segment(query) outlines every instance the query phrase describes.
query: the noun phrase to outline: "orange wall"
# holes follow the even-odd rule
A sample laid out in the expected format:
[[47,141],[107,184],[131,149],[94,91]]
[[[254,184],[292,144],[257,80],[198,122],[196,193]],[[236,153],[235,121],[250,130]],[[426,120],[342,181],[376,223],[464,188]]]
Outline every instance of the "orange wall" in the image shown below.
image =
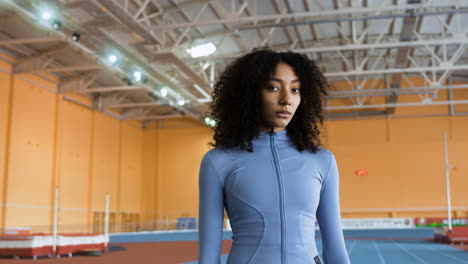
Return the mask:
[[58,154],[60,158],[59,166],[58,181],[56,184],[60,187],[59,203],[60,207],[69,209],[60,210],[59,219],[59,223],[75,224],[86,223],[88,218],[88,200],[90,173],[90,168],[92,136],[92,111],[83,107],[67,101],[61,101],[61,108],[57,111],[60,117],[58,125],[60,132]]
[[[164,120],[144,130],[130,123],[117,120],[104,114],[70,102],[56,92],[56,84],[31,74],[10,76],[11,65],[0,60],[0,201],[2,206],[0,212],[0,227],[31,226],[41,226],[50,231],[55,186],[60,187],[60,226],[67,231],[88,231],[94,220],[94,211],[104,211],[106,193],[110,195],[110,210],[114,212],[138,213],[142,222],[191,216],[197,216],[198,202],[198,171],[201,158],[210,148],[208,142],[212,140],[212,130],[191,119]],[[344,217],[443,215],[443,211],[432,209],[445,207],[445,190],[443,158],[442,131],[447,131],[451,164],[457,166],[457,171],[452,172],[452,201],[454,207],[466,207],[456,210],[458,215],[467,215],[468,193],[463,188],[468,185],[468,116],[401,118],[331,121],[326,123],[322,137],[326,147],[335,153],[341,176],[341,200]],[[369,170],[368,176],[355,176],[354,171],[361,168]],[[448,113],[448,107],[444,106],[436,110]],[[458,93],[456,100],[467,96],[462,93]],[[85,98],[79,98],[82,103],[89,103]],[[425,212],[414,208],[430,208]],[[396,115],[402,111],[397,107]]]
[[164,128],[159,130],[158,135],[158,158],[158,166],[158,188],[157,192],[158,212],[160,217],[166,216],[170,219],[174,219],[183,216],[187,217],[197,215],[198,197],[197,193],[199,164],[202,156],[211,148],[207,145],[211,138],[211,133],[210,129],[204,126],[189,128]]
[[[48,208],[51,204],[51,197],[53,177],[54,148],[55,144],[54,134],[55,130],[56,96],[49,92],[26,81],[17,75],[13,79],[13,91],[11,113],[11,128],[9,141],[8,160],[5,182],[7,186],[6,199],[3,203],[8,205],[5,211],[6,217],[4,226],[24,226],[33,218],[36,225],[47,225],[51,219]],[[30,205],[29,209],[24,208],[24,205]],[[45,82],[45,86],[51,85]]]
[[143,134],[142,130],[123,124],[122,123],[121,131],[122,135],[121,136],[122,147],[120,154],[121,155],[120,160],[121,164],[120,173],[119,195],[118,210],[126,212],[141,212],[141,203],[142,173],[142,144]]
[[119,191],[119,166],[121,142],[120,135],[120,122],[112,117],[98,113],[94,113],[93,149],[92,170],[91,197],[92,202],[90,206],[92,210],[101,210],[105,204],[105,196],[108,192],[110,196],[110,211],[118,211],[118,197],[117,195]]
[[[445,216],[445,211],[437,209],[446,206],[443,146],[442,131],[447,132],[450,163],[458,168],[451,173],[452,204],[458,216],[468,216],[468,193],[464,190],[468,184],[468,164],[465,159],[468,155],[468,115],[455,117],[433,117],[329,121],[325,124],[324,139],[325,147],[333,152],[337,159],[341,179],[340,186],[340,197],[344,217],[366,217]],[[168,123],[166,128],[161,128],[159,132],[160,170],[158,200],[160,217],[166,216],[171,219],[183,216],[197,216],[198,196],[197,184],[199,163],[204,153],[210,148],[206,144],[212,140],[212,132],[208,127],[171,128],[172,124]],[[368,169],[368,176],[355,176],[355,169]]]
[[[342,121],[334,121],[329,123],[327,132],[329,139],[328,147],[336,155],[339,166],[341,178],[341,200],[345,215],[356,216],[360,214],[352,212],[374,208],[441,208],[446,206],[445,193],[445,177],[443,143],[442,133],[446,130],[450,164],[457,166],[457,171],[451,173],[452,195],[452,207],[465,207],[465,213],[468,205],[468,192],[463,191],[459,186],[468,186],[468,165],[465,160],[468,155],[468,115],[458,117],[437,117]],[[374,215],[389,213],[393,211],[392,216],[400,216],[420,214],[413,210],[407,213],[389,209],[374,213]],[[355,176],[355,169],[368,169],[369,174],[365,176]]]
[[[156,184],[156,136],[152,130],[144,131],[133,122],[120,121],[101,113],[71,102],[56,92],[56,84],[38,76],[30,74],[10,75],[11,65],[0,60],[0,209],[0,228],[26,226],[33,227],[33,231],[50,231],[53,219],[54,189],[59,186],[59,231],[89,231],[93,222],[94,211],[104,211],[106,193],[110,195],[110,212],[121,212],[155,216],[155,201],[154,186],[146,186],[147,181]],[[81,103],[90,104],[86,98],[79,98]],[[152,144],[144,148],[144,141],[151,142],[152,138]],[[148,160],[142,157],[149,154]]]
[[11,117],[10,119],[11,106],[12,82],[12,77],[8,72],[12,71],[12,66],[0,60],[0,69],[3,69],[5,71],[0,71],[0,226],[1,228],[4,224],[6,213],[5,215],[6,206],[4,206],[4,202],[6,198],[6,188],[7,190],[6,175],[5,177],[8,167],[8,157],[6,154],[7,149],[9,149],[9,140],[7,140],[10,136],[10,125]]
[[153,176],[157,174],[158,165],[157,167],[158,157],[158,142],[157,144],[158,130],[153,128],[151,129],[147,129],[143,131],[143,158],[142,177],[142,188],[140,197],[141,199],[141,217],[142,222],[147,223],[152,221],[157,218],[156,212],[157,208],[157,196],[156,198],[157,182],[158,184],[156,177]]

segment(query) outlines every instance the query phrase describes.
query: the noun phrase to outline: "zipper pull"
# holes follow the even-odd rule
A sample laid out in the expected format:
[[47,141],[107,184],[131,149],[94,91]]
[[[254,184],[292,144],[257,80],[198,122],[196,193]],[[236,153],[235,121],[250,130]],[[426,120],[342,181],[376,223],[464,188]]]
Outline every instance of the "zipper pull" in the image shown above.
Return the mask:
[[274,127],[272,127],[269,133],[271,137],[272,136],[274,135]]

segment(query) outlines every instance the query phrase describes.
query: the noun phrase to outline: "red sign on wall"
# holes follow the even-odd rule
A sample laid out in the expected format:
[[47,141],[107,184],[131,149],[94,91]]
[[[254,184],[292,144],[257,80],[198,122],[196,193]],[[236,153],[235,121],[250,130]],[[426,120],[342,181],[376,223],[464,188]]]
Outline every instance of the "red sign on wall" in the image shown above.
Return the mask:
[[367,176],[368,174],[368,173],[367,169],[357,169],[355,172],[356,175],[359,176]]

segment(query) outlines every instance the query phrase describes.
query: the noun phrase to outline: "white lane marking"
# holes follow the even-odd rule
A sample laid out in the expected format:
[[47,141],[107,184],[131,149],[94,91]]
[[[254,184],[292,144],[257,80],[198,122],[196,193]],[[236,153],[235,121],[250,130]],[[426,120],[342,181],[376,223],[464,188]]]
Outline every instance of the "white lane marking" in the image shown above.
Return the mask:
[[418,256],[412,253],[406,249],[397,242],[393,240],[392,240],[396,245],[406,253],[411,256],[415,258],[422,263],[426,264],[430,264]]
[[355,245],[357,240],[353,240],[353,241],[349,249],[348,254],[349,255],[351,255],[352,249],[353,249]]
[[379,248],[378,247],[377,243],[374,239],[373,241],[373,244],[376,250],[380,260],[382,264],[386,264],[386,263],[381,253]]
[[427,245],[421,245],[424,247],[428,248],[432,251],[435,250],[440,254],[453,259],[457,261],[459,261],[459,263],[468,263],[468,260],[459,258],[442,252],[442,251],[437,248],[439,247],[434,247]]

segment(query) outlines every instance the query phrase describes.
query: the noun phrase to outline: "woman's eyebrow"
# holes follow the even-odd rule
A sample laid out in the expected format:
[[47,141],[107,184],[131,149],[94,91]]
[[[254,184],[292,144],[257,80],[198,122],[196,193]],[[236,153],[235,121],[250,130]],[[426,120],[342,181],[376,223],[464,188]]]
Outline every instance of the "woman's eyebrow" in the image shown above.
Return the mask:
[[[272,77],[273,78],[268,79],[271,81],[274,81],[282,83],[283,81],[283,80]],[[292,80],[290,83],[297,82],[299,82],[299,80],[297,79]]]

